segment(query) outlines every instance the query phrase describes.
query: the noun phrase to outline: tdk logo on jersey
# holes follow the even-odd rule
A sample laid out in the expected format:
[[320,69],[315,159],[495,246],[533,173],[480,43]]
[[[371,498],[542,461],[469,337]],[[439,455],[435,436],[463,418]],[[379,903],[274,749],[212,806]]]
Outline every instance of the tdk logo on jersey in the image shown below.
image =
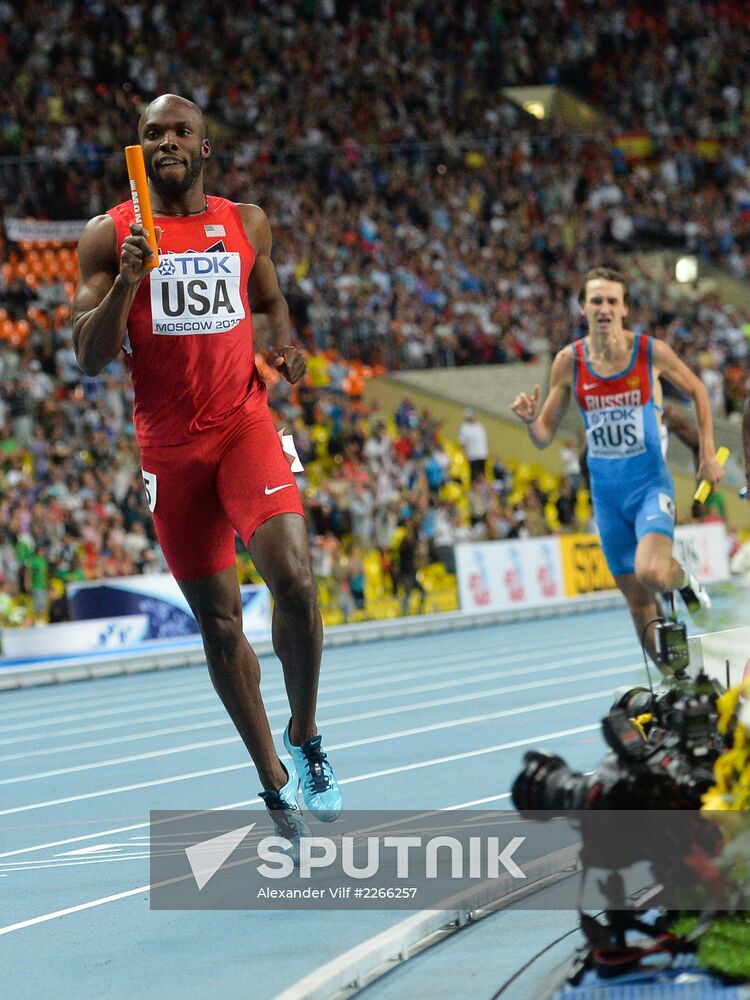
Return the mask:
[[176,272],[176,266],[171,256],[162,257],[162,258],[158,268],[159,275],[163,277],[168,277],[174,275]]
[[232,274],[231,258],[238,255],[228,254],[211,254],[201,255],[193,253],[182,255],[168,255],[161,262],[158,270],[161,276],[170,277],[175,274],[187,276],[200,276],[210,274]]
[[[602,397],[586,397],[586,402],[605,399],[611,403],[607,408],[588,410],[584,414],[590,458],[600,459],[629,458],[644,453],[646,449],[643,405],[627,405],[628,402],[636,402],[627,397],[637,397],[640,401],[640,392],[636,391]],[[616,401],[621,405],[611,406],[612,401]]]
[[157,271],[150,276],[150,295],[154,333],[172,335],[221,333],[232,329],[245,317],[245,311],[241,293],[241,258],[239,253],[226,251],[220,243],[203,253],[189,252],[163,255]]

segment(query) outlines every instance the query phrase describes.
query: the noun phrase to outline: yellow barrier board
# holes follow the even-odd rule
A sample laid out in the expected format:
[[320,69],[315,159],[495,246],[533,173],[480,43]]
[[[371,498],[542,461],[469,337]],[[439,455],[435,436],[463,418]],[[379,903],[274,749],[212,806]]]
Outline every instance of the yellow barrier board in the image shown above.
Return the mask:
[[566,596],[573,596],[615,589],[616,585],[607,565],[598,537],[592,534],[572,534],[559,536],[562,560],[564,586]]

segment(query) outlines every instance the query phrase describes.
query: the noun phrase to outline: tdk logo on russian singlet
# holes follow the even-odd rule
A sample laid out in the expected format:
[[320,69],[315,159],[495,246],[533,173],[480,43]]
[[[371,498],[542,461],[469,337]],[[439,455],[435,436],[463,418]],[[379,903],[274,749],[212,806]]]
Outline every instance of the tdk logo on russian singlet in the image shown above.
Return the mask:
[[182,335],[220,333],[232,329],[244,318],[245,313],[240,291],[241,263],[240,253],[224,251],[222,246],[221,252],[166,254],[162,256],[159,267],[150,275],[150,288],[153,328],[155,334]]

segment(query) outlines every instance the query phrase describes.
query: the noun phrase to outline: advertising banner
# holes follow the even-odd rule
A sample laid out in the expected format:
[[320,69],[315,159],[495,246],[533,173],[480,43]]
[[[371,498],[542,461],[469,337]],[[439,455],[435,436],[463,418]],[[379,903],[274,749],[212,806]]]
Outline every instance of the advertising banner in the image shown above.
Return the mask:
[[680,525],[675,530],[674,555],[681,565],[698,577],[704,584],[730,580],[729,549],[724,522],[709,522],[700,524]]
[[[167,638],[198,634],[197,624],[177,583],[170,574],[146,574],[92,581],[71,583],[66,586],[71,618],[77,620],[133,614],[146,614],[149,621],[149,632],[146,638]],[[243,606],[243,628],[247,634],[256,638],[270,638],[270,593],[265,586],[244,585],[240,588]]]
[[61,221],[39,220],[13,217],[5,219],[5,232],[8,239],[15,241],[46,242],[52,241],[71,242],[77,242],[86,220]]
[[593,534],[576,534],[560,536],[559,541],[561,552],[565,591],[567,597],[615,589],[616,584],[607,566],[598,536]]
[[[609,570],[597,535],[578,533],[553,537],[463,544],[456,547],[457,572],[462,610],[502,609],[539,606],[553,600],[613,590],[616,584]],[[675,534],[674,553],[679,562],[703,582],[708,584],[730,579],[728,547],[724,523],[712,522],[677,526]]]
[[548,602],[561,600],[564,596],[562,569],[558,539],[547,538],[460,544],[456,548],[457,572],[462,610],[492,610],[539,606]]
[[14,659],[61,656],[115,649],[130,646],[147,638],[149,627],[149,617],[143,613],[109,618],[100,618],[77,622],[67,622],[38,627],[3,629],[2,634],[2,653],[4,657]]

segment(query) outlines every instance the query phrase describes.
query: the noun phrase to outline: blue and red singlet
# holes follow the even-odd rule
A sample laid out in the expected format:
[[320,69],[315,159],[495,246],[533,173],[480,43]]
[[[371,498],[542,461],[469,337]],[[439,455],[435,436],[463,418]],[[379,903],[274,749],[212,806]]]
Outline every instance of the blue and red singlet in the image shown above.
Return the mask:
[[588,461],[593,505],[605,555],[614,576],[634,572],[635,549],[640,538],[648,532],[659,532],[674,537],[674,485],[663,455],[657,404],[654,400],[654,382],[652,356],[652,338],[636,333],[630,362],[623,371],[606,377],[594,371],[589,363],[585,338],[573,342],[574,364],[573,392],[583,417],[588,450]]

